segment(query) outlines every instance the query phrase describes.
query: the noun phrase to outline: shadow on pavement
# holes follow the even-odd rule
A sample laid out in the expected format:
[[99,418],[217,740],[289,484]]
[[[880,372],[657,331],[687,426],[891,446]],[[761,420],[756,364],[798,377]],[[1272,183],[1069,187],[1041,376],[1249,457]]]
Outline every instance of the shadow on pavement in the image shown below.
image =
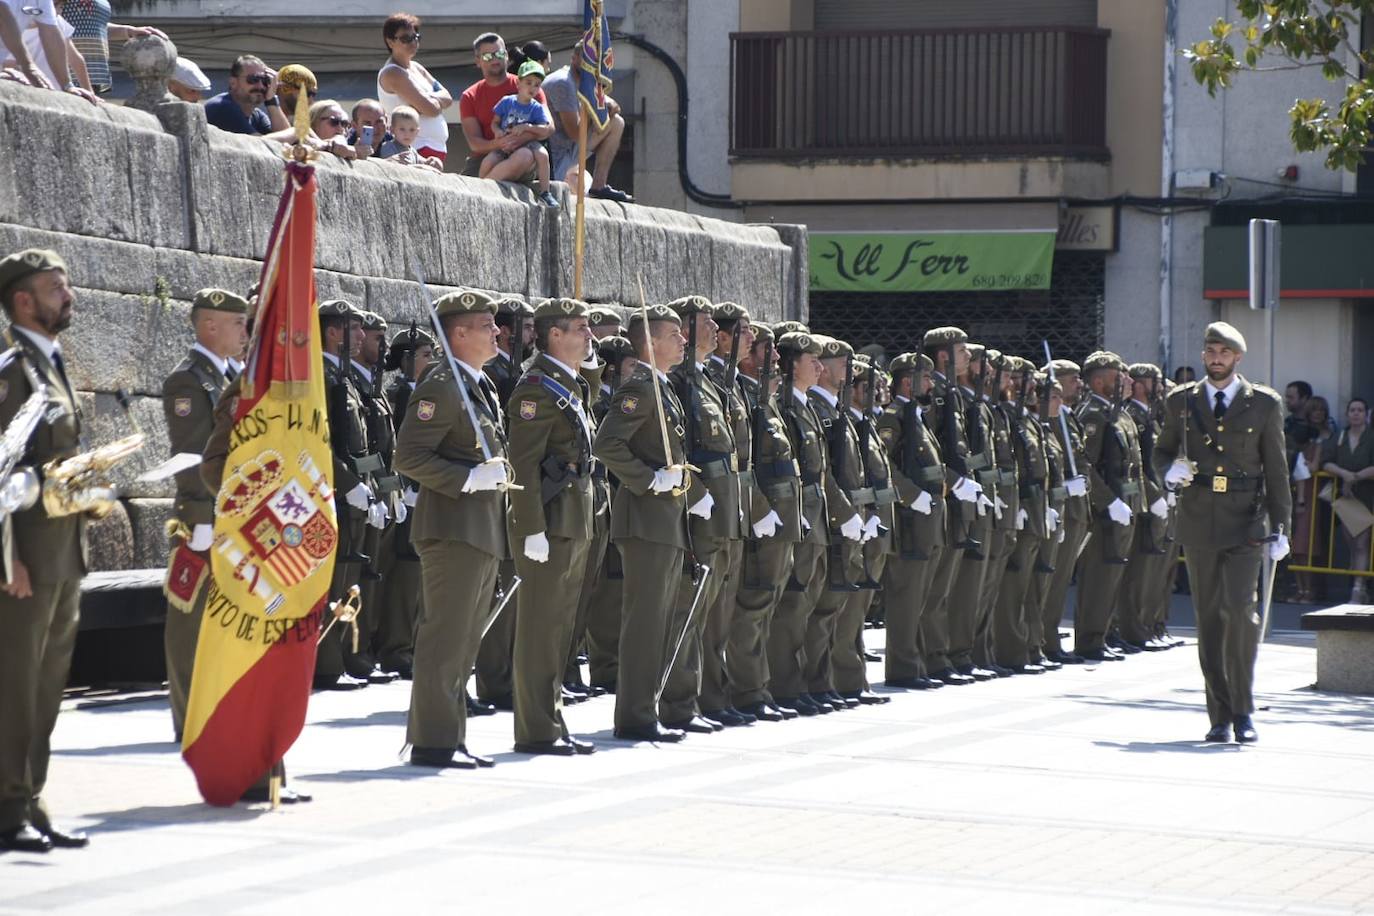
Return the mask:
[[83,748],[53,748],[52,756],[75,757],[97,757],[154,753],[165,754],[180,754],[180,744],[173,741],[147,742],[123,745]]
[[309,722],[307,727],[326,727],[331,728],[382,725],[406,725],[407,710],[379,710],[360,717],[349,717],[326,719]]
[[119,811],[96,812],[88,815],[94,822],[84,826],[90,833],[113,832],[163,826],[209,823],[233,823],[250,821],[270,812],[266,805],[237,805],[225,808],[217,808],[201,802],[177,805],[159,806],[145,806]]
[[1120,742],[1100,740],[1092,742],[1095,746],[1132,753],[1174,753],[1205,754],[1240,751],[1241,745],[1229,743],[1207,743],[1200,739],[1191,741],[1145,742],[1146,741]]

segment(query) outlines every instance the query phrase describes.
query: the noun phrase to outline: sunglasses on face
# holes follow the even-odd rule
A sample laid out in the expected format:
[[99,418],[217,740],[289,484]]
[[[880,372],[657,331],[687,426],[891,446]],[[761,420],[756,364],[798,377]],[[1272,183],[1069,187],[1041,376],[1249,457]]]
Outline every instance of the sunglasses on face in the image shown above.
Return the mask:
[[350,120],[346,118],[343,118],[332,116],[321,119],[325,122],[336,128],[347,128],[351,126]]
[[418,32],[411,34],[399,34],[395,36],[395,40],[407,44],[417,44],[421,39],[421,34]]
[[502,50],[484,52],[479,55],[481,61],[486,62],[490,62],[493,60],[505,60],[509,57],[507,51]]
[[258,85],[264,87],[270,86],[271,78],[268,74],[256,74],[245,77],[245,82],[251,85]]

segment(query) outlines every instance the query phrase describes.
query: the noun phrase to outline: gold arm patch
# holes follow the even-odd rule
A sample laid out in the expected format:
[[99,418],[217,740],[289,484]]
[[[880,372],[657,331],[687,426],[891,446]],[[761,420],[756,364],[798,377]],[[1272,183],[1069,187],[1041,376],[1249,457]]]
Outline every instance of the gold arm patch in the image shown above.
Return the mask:
[[638,397],[625,397],[622,403],[621,409],[623,414],[633,414],[637,409],[639,401]]
[[537,407],[537,402],[529,400],[522,400],[520,404],[519,414],[522,419],[527,420],[531,420],[536,417]]
[[428,421],[433,418],[436,408],[435,402],[427,400],[422,400],[418,402],[416,416],[421,421]]
[[190,415],[192,408],[191,398],[187,397],[178,397],[174,399],[174,412],[176,416],[185,418]]

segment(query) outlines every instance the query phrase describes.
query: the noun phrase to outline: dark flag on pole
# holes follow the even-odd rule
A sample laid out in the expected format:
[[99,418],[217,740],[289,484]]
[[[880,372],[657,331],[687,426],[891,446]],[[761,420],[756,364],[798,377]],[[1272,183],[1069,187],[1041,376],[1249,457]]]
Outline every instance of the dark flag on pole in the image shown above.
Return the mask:
[[578,61],[577,90],[582,105],[587,114],[594,119],[598,129],[604,129],[609,121],[610,115],[607,105],[607,95],[612,86],[613,54],[609,24],[604,16],[602,0],[584,0],[583,19],[584,32],[580,42],[580,53]]

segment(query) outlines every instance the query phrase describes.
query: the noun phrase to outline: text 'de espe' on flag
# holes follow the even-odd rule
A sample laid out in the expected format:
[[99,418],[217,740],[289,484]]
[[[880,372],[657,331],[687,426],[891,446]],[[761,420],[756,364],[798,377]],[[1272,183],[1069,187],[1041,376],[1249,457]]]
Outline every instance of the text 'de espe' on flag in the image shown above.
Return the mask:
[[319,328],[313,275],[316,183],[312,166],[290,162],[262,273],[256,324],[245,371],[224,396],[233,424],[217,498],[208,583],[183,738],[183,757],[194,772],[202,797],[212,805],[232,805],[284,755],[303,727],[315,662],[316,644],[326,606],[338,535]]

